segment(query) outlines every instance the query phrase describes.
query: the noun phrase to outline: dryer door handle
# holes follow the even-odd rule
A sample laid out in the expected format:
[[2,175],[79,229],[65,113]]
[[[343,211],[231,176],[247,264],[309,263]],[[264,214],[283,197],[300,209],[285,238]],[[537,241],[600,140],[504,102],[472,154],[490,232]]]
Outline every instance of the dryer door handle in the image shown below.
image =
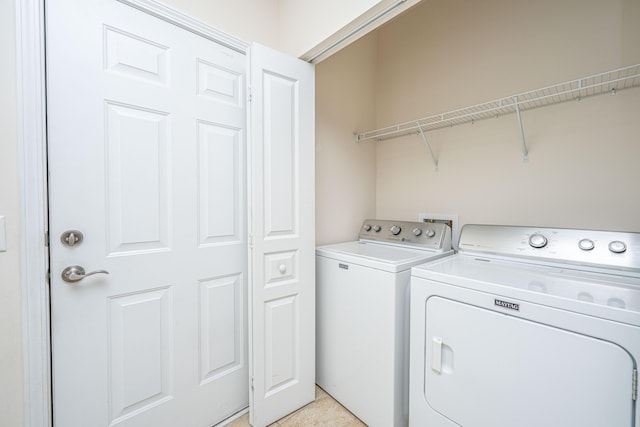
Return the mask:
[[431,365],[431,369],[440,374],[442,370],[442,345],[443,343],[442,338],[434,336],[432,338],[432,344]]

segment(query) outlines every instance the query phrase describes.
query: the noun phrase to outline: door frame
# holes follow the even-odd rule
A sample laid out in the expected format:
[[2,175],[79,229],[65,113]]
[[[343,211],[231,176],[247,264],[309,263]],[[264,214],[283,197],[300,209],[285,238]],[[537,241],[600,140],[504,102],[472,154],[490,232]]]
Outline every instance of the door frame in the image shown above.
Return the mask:
[[[15,0],[18,141],[21,229],[21,267],[24,407],[24,426],[29,427],[52,426],[52,400],[50,318],[48,227],[46,101],[45,32],[45,0]],[[172,8],[152,0],[116,0],[248,56],[249,43],[203,23]]]

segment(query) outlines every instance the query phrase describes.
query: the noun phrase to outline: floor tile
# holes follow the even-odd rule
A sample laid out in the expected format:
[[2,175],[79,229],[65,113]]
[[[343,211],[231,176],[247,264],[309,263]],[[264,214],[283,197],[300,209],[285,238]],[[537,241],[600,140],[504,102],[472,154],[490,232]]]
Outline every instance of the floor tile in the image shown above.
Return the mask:
[[[316,386],[314,401],[270,425],[269,427],[365,427],[367,426],[324,391],[320,387]],[[226,426],[227,427],[249,427],[248,413],[243,415]]]
[[244,415],[238,418],[225,426],[226,427],[245,427],[249,426],[248,415],[249,414],[244,414]]
[[[244,415],[240,417],[232,422],[226,425],[225,427],[248,427],[250,426],[249,421],[249,416],[248,414],[244,414]],[[277,422],[267,426],[270,427],[280,427],[278,423]]]

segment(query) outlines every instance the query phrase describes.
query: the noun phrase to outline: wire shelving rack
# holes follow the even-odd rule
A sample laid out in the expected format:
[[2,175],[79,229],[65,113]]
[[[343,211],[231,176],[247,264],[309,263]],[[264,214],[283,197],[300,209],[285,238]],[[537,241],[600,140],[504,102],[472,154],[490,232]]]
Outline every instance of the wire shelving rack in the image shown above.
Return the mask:
[[498,117],[515,113],[518,119],[522,143],[523,156],[526,161],[528,154],[520,112],[564,102],[576,100],[607,93],[615,95],[616,91],[627,89],[640,86],[640,63],[597,74],[517,94],[470,106],[378,129],[360,133],[354,133],[355,141],[373,140],[385,140],[411,134],[421,135],[428,148],[437,170],[437,160],[426,137],[425,133],[431,131]]

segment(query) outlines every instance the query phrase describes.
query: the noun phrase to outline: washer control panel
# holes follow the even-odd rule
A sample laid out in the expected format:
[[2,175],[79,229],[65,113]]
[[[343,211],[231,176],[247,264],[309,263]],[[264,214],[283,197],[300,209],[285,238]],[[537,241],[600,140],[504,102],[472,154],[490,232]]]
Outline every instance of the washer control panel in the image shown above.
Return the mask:
[[359,240],[365,240],[400,244],[404,246],[410,246],[420,248],[424,248],[447,251],[451,249],[451,230],[449,226],[443,223],[433,222],[434,223],[388,220],[366,219],[362,226],[359,235]]
[[464,225],[460,237],[459,249],[461,253],[469,252],[508,256],[515,256],[588,266],[640,271],[640,233],[589,230],[487,225]]

